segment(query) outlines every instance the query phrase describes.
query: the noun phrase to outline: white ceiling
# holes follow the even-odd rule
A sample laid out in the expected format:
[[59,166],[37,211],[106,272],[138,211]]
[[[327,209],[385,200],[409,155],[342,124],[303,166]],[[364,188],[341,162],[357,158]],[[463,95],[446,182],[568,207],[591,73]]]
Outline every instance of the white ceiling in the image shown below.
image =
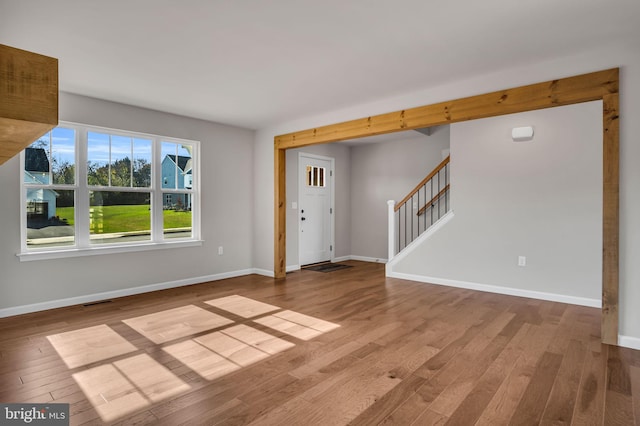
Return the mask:
[[591,47],[620,40],[640,40],[640,0],[463,0],[453,1],[409,0],[108,0],[0,0],[0,43],[56,57],[60,60],[60,89],[65,91],[255,129],[268,125],[428,87],[500,69],[579,52]]

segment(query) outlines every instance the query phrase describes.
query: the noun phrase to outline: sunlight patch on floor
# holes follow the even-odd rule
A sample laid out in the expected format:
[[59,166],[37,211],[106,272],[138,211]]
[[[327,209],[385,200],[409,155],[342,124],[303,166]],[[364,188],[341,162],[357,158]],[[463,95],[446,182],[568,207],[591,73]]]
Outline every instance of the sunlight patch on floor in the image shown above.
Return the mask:
[[207,304],[213,306],[244,318],[251,318],[266,313],[281,309],[282,308],[276,306],[257,301],[252,299],[237,295],[234,295],[226,297],[210,300],[205,302]]
[[295,344],[273,336],[269,334],[248,326],[241,324],[222,330],[223,333],[262,351],[271,355],[278,353],[295,346]]
[[158,345],[175,339],[192,335],[201,332],[206,331],[233,323],[233,321],[219,315],[193,305],[186,306],[172,309],[125,320],[123,322]]
[[103,420],[110,421],[144,408],[153,403],[189,390],[190,386],[185,383],[163,366],[146,354],[141,354],[111,363],[88,369],[73,375],[73,377]]
[[281,312],[274,314],[274,316],[320,331],[324,333],[335,329],[340,327],[340,325],[326,321],[313,317],[289,310],[286,310]]
[[[149,407],[153,404],[186,392],[192,387],[147,353],[131,354],[136,351],[142,351],[106,324],[51,335],[47,338],[69,369],[86,368],[71,375],[104,422],[111,422]],[[296,344],[245,324],[237,324],[233,320],[194,305],[189,305],[123,320],[128,326],[157,345],[162,345],[162,352],[205,379],[213,380],[241,369],[296,346]],[[209,305],[244,318],[253,318],[260,315],[271,314],[251,321],[305,341],[341,326],[336,324],[288,310],[276,312],[282,308],[237,295],[205,301]],[[100,365],[87,368],[92,362]]]
[[102,324],[97,326],[47,336],[47,338],[69,369],[75,368],[121,355],[136,351],[137,348],[116,332],[107,325]]
[[203,336],[197,337],[196,341],[205,347],[239,366],[248,366],[262,359],[267,358],[269,354],[234,338],[229,336],[223,332],[216,332]]
[[302,340],[307,341],[324,333],[317,330],[271,315],[256,319],[254,322]]
[[190,368],[202,377],[209,380],[215,379],[246,366],[253,364],[270,356],[295,346],[294,344],[250,327],[242,325],[232,327],[168,346],[164,347],[163,350]]
[[186,341],[163,347],[164,351],[185,365],[202,377],[209,380],[215,379],[240,369],[240,365],[236,364],[212,351],[193,340]]
[[255,322],[302,340],[309,340],[324,333],[340,327],[340,325],[302,314],[292,311],[287,310],[254,320]]

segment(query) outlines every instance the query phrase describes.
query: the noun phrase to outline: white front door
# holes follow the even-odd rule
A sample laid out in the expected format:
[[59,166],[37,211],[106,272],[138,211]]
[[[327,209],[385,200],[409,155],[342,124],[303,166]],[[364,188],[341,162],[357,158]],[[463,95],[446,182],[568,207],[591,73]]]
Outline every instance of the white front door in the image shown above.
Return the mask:
[[332,158],[300,153],[298,161],[299,165],[299,261],[300,265],[305,265],[332,260],[331,254],[332,244],[331,240],[332,232],[332,194],[333,162]]

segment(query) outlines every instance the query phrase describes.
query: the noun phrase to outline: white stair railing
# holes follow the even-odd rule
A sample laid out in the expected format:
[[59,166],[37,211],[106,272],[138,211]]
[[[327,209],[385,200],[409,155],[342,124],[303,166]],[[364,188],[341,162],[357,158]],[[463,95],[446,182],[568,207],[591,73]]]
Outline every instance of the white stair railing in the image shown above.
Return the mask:
[[449,196],[449,167],[450,157],[447,157],[416,186],[411,192],[398,203],[393,200],[387,201],[388,207],[388,259],[391,260],[396,254],[400,252],[450,210]]

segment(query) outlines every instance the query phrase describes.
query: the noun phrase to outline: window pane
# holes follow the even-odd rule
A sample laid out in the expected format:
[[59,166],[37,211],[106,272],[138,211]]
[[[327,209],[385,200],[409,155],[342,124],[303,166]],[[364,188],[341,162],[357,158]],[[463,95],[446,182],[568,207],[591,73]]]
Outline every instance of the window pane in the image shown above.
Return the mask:
[[74,219],[75,215],[74,206],[75,190],[54,190],[43,188],[27,188],[26,193],[27,239],[27,247],[33,248],[75,245],[74,228]]
[[164,239],[173,238],[192,238],[192,219],[191,206],[192,194],[186,193],[165,193],[163,196],[163,212],[164,234]]
[[306,172],[307,176],[306,181],[306,185],[310,187],[323,187],[326,185],[326,181],[325,177],[326,173],[326,168],[308,165],[306,167]]
[[162,165],[162,188],[177,189],[177,184],[178,169],[177,160],[177,144],[165,142],[163,142],[161,151]]
[[109,135],[92,132],[88,132],[87,160],[88,176],[88,185],[105,186],[109,186],[109,170],[110,154]]
[[150,193],[100,191],[90,191],[90,244],[104,244],[143,241],[150,241],[151,215]]
[[59,127],[52,130],[51,145],[51,157],[52,178],[54,184],[66,184],[73,185],[75,182],[75,130]]
[[111,152],[110,163],[111,181],[110,185],[118,187],[131,187],[131,175],[132,171],[131,167],[132,149],[132,138],[126,137],[111,135]]
[[24,182],[31,184],[66,184],[73,185],[75,182],[75,130],[58,127],[49,132],[41,137],[25,149],[25,167]]
[[25,149],[25,159],[24,182],[30,184],[50,184],[50,144],[51,132],[48,132]]
[[173,189],[191,189],[193,172],[192,168],[193,164],[191,155],[192,149],[191,145],[166,142],[162,142],[161,154],[162,162],[162,188]]
[[133,139],[133,187],[151,187],[152,142],[151,140],[141,139]]

